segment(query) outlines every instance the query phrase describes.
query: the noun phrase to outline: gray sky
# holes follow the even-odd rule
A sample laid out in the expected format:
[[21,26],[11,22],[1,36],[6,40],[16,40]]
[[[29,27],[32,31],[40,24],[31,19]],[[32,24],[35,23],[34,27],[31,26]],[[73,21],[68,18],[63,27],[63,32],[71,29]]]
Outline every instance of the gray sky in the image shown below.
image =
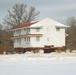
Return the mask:
[[4,17],[5,17],[6,14],[7,16],[7,10],[12,8],[12,6],[13,6],[17,3],[23,3],[29,6],[35,6],[36,9],[40,11],[40,14],[37,18],[37,20],[41,20],[45,18],[50,18],[60,22],[64,24],[66,24],[67,17],[72,16],[76,16],[76,0],[0,0],[0,22],[2,22]]

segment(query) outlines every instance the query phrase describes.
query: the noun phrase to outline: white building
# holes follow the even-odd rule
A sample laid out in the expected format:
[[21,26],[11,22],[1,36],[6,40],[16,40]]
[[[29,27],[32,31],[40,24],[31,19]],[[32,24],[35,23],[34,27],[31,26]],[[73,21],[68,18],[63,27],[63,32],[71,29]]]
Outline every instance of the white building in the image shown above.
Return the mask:
[[45,45],[49,46],[47,45],[54,45],[54,47],[58,47],[65,46],[65,28],[69,27],[58,22],[48,18],[46,18],[38,22],[31,23],[27,23],[23,25],[21,25],[10,30],[13,31],[13,37],[10,38],[13,39],[14,47],[14,48],[21,47],[25,48],[30,47],[44,47]]

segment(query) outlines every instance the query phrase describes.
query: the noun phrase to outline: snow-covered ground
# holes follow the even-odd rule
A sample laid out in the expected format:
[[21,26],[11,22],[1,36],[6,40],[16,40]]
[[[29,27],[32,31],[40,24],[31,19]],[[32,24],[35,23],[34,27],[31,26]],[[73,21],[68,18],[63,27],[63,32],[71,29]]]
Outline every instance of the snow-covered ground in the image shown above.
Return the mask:
[[76,57],[71,56],[70,58],[70,56],[66,57],[68,56],[53,55],[52,56],[46,55],[32,54],[34,55],[30,54],[18,54],[14,55],[0,55],[0,75],[76,75]]

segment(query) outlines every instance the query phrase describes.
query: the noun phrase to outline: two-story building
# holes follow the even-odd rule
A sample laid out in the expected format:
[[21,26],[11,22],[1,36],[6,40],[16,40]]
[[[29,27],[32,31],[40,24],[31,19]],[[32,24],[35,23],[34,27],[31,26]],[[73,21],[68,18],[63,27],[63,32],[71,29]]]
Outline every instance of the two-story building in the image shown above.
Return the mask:
[[45,45],[49,46],[53,45],[51,46],[58,47],[65,46],[65,28],[69,27],[58,22],[48,18],[46,18],[42,20],[37,22],[33,22],[27,23],[23,25],[20,25],[10,30],[13,31],[13,37],[10,38],[13,39],[14,48],[29,48],[34,47],[32,48],[37,47],[44,47]]

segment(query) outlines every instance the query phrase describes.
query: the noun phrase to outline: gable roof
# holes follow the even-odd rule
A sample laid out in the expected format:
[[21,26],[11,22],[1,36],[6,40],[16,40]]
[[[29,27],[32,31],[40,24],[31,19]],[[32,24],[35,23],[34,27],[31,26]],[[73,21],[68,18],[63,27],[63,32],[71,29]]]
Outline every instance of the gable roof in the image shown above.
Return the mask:
[[36,27],[46,25],[55,25],[57,27],[65,27],[65,28],[70,26],[65,25],[54,20],[52,19],[46,18],[36,23],[29,27]]
[[42,20],[38,22],[39,21],[33,22],[29,22],[25,24],[17,26],[17,27],[10,29],[13,30],[23,28],[28,27],[32,28],[30,27],[42,27],[44,25],[55,25],[57,27],[64,27],[65,28],[70,26],[67,26],[56,21],[48,18],[46,18]]

